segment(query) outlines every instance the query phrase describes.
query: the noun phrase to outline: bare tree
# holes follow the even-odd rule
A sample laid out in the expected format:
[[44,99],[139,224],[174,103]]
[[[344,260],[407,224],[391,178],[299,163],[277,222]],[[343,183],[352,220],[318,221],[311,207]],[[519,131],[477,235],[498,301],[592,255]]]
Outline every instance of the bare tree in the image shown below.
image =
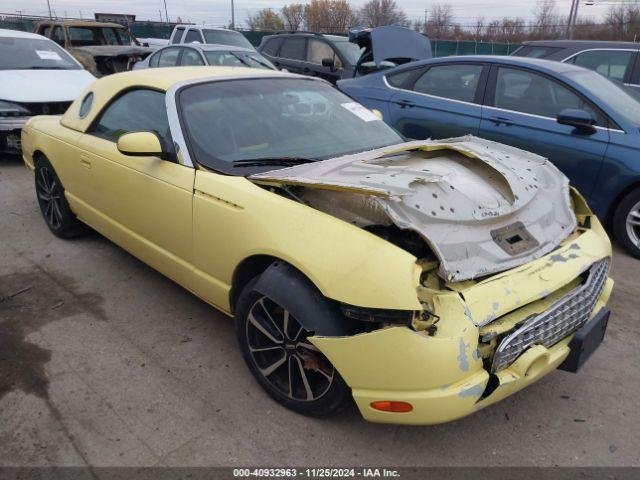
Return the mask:
[[451,33],[453,24],[453,10],[451,5],[436,3],[430,8],[428,20],[426,26],[426,33],[433,38],[443,38],[447,36]]
[[473,37],[475,40],[482,39],[485,33],[485,22],[484,17],[481,17],[477,18],[472,28],[473,28],[472,33],[473,31]]
[[250,30],[255,31],[255,30],[262,31],[273,31],[282,30],[284,25],[282,18],[278,14],[267,8],[257,11],[254,15],[249,14],[247,18],[247,23]]
[[345,33],[354,22],[355,15],[347,0],[312,0],[305,6],[304,13],[306,28],[312,31],[323,33]]
[[405,13],[397,4],[395,0],[370,0],[359,10],[359,23],[367,27],[373,27],[389,25],[399,25],[406,26],[410,24]]
[[605,20],[606,24],[614,35],[616,39],[625,40],[635,40],[640,24],[640,5],[636,3],[629,3],[612,6],[607,13]]
[[305,16],[305,6],[300,3],[295,4],[290,4],[283,7],[281,13],[285,24],[285,28],[292,31],[296,31],[300,29],[303,25]]
[[534,19],[532,23],[531,33],[530,37],[545,38],[557,38],[563,33],[560,26],[561,18],[557,13],[556,2],[555,0],[538,0],[537,4],[533,7]]

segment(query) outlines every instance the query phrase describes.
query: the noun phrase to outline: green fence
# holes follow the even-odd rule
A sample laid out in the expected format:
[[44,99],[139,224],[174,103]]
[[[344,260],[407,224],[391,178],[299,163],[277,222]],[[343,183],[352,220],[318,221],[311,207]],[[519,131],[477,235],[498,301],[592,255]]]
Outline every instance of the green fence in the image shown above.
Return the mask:
[[[437,57],[456,55],[482,55],[486,54],[497,55],[508,55],[521,45],[513,43],[502,43],[448,40],[431,40],[433,53]],[[165,25],[154,22],[135,22],[130,26],[134,36],[142,38],[159,38],[168,39],[174,25]],[[32,31],[34,26],[37,21],[32,19],[21,19],[13,17],[11,18],[0,19],[0,28],[28,31]],[[254,46],[258,46],[264,36],[272,34],[272,32],[258,31],[243,31],[243,33]]]

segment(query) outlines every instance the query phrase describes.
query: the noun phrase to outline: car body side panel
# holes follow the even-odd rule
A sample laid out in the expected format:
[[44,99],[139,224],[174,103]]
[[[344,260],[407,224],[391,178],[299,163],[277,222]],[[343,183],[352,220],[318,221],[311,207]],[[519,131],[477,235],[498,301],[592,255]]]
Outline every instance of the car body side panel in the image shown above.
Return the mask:
[[605,129],[598,129],[596,133],[590,136],[576,134],[573,127],[557,123],[554,119],[541,117],[484,106],[479,134],[483,138],[514,146],[537,154],[549,159],[569,178],[577,189],[588,198],[594,190],[596,183],[607,148],[610,133]]
[[229,293],[235,268],[246,258],[256,255],[269,255],[286,261],[304,273],[326,297],[353,305],[400,310],[417,310],[421,308],[416,292],[420,272],[415,257],[366,231],[294,201],[272,193],[241,177],[229,176],[198,170],[196,174],[194,205],[194,255],[198,276],[195,291],[203,297],[213,290],[212,302],[225,310],[229,311]]
[[395,92],[386,85],[381,75],[374,74],[356,79],[351,79],[343,80],[338,83],[338,88],[343,92],[369,109],[375,109],[381,112],[386,123],[390,124],[391,112],[390,101]]
[[456,101],[444,98],[427,95],[411,91],[397,89],[393,95],[389,105],[392,126],[406,137],[413,139],[436,139],[456,137],[469,134],[477,135],[480,126],[482,110],[481,105]]
[[598,176],[599,181],[589,198],[589,203],[594,212],[605,221],[612,212],[620,192],[626,191],[630,186],[640,184],[640,160],[638,153],[640,146],[640,135],[634,134],[628,134],[624,132],[612,130],[605,160]]
[[191,227],[191,212],[194,170],[155,158],[127,157],[135,166],[125,164],[124,156],[117,151],[114,143],[94,137],[84,139],[87,149],[82,149],[82,134],[61,126],[58,117],[38,117],[26,127],[24,156],[26,165],[33,164],[33,152],[40,151],[49,159],[65,187],[67,199],[73,212],[83,221],[146,263],[187,288],[193,283]]

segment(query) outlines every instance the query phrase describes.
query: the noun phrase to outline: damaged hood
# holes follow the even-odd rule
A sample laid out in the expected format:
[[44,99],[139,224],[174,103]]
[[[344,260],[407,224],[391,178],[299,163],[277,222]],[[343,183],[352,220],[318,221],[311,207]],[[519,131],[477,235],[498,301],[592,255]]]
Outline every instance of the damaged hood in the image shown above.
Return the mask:
[[571,208],[568,180],[559,170],[543,157],[512,147],[474,137],[466,137],[436,141],[417,141],[303,165],[252,175],[249,179],[304,186],[324,191],[325,197],[336,196],[336,190],[366,197],[367,202],[376,208],[355,211],[352,218],[343,211],[349,204],[342,202],[342,213],[335,215],[360,226],[380,224],[380,212],[391,222],[401,229],[415,231],[423,237],[440,261],[440,276],[449,281],[463,281],[510,269],[549,253],[577,227],[577,221]]
[[128,56],[140,56],[144,57],[156,50],[154,48],[130,45],[121,46],[105,45],[98,45],[94,46],[74,47],[68,49],[72,52],[75,50],[85,52],[94,57],[105,57]]

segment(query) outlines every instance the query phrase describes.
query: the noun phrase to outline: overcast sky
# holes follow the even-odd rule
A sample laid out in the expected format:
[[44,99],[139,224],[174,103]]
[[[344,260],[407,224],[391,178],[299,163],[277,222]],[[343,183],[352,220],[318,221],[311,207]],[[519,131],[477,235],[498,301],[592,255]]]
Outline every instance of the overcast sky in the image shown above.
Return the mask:
[[[139,19],[160,20],[160,9],[164,18],[164,7],[163,0],[50,0],[51,7],[58,16],[93,17],[93,12],[125,13],[136,14]],[[441,0],[440,3],[452,4],[457,23],[470,24],[476,18],[481,16],[488,20],[505,16],[531,17],[536,0]],[[230,20],[230,0],[166,0],[169,19],[173,21],[179,16],[183,21],[204,22],[219,25],[228,24]],[[272,8],[278,10],[285,4],[298,2],[305,3],[305,0],[235,0],[236,24],[246,21],[247,14],[263,8]],[[47,15],[47,0],[0,0],[0,13],[15,13],[18,9],[27,14]],[[424,17],[424,9],[437,2],[429,0],[396,0],[412,20]],[[596,5],[586,5],[587,1],[581,0],[580,14],[600,19],[609,6],[617,0],[591,0]],[[571,0],[556,0],[558,12],[568,16]],[[361,5],[368,0],[349,0],[352,5]]]

